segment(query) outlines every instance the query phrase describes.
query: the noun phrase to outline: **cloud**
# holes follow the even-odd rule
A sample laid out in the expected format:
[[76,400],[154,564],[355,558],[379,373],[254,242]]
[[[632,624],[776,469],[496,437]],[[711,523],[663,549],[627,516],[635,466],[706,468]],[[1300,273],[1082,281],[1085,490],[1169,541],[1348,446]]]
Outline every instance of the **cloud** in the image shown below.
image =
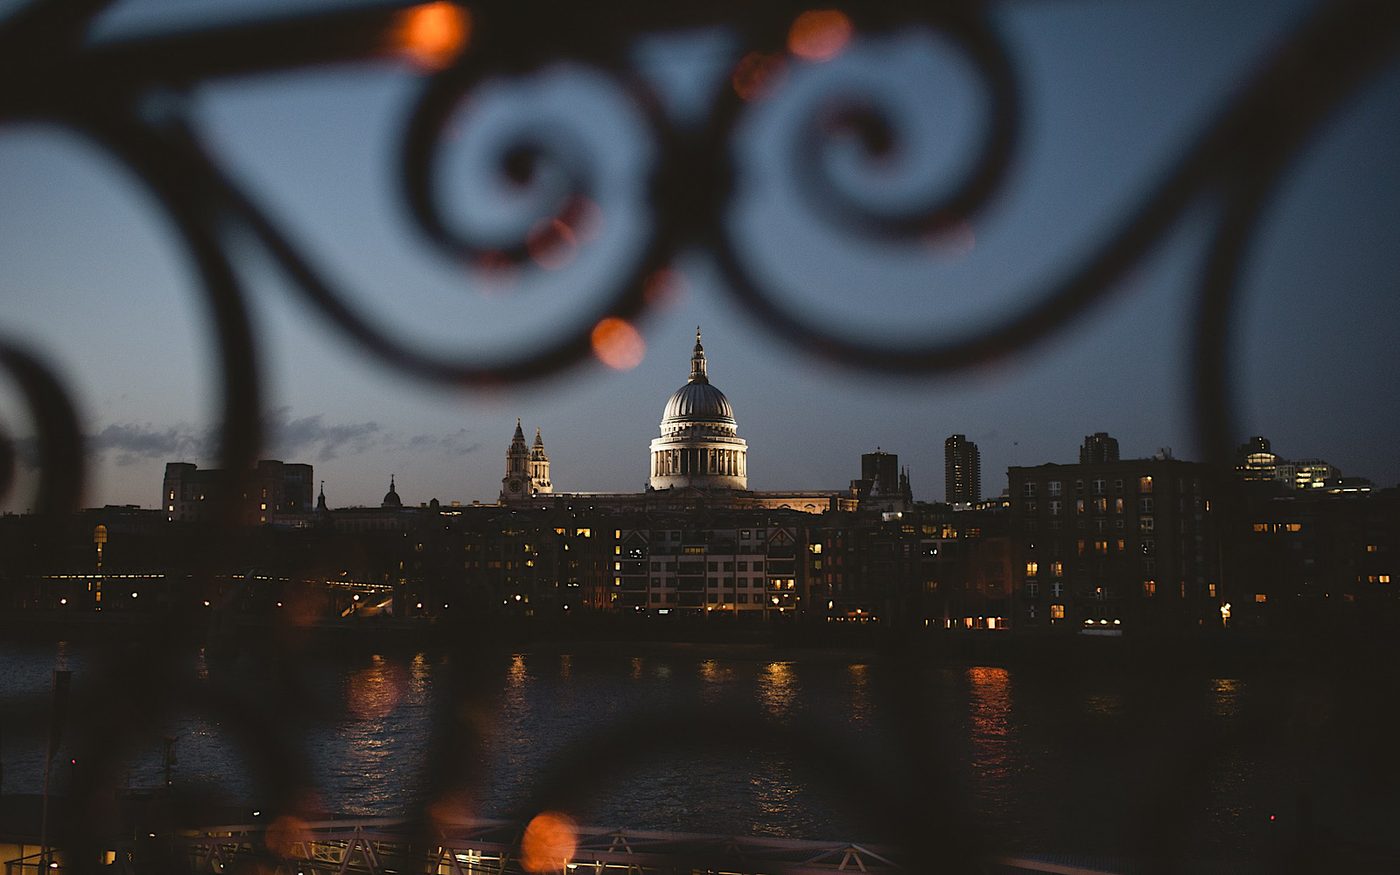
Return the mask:
[[[439,451],[459,455],[475,452],[482,447],[464,427],[446,434],[419,434],[406,437],[385,429],[376,420],[342,423],[328,422],[322,414],[291,418],[290,408],[283,406],[270,411],[265,420],[265,446],[261,457],[326,462],[344,455],[355,455],[374,450],[425,452]],[[213,462],[218,445],[217,432],[183,423],[162,427],[146,423],[113,423],[83,437],[88,456],[111,456],[117,465],[126,466],[149,460]],[[22,437],[10,441],[18,467],[32,471],[37,465],[37,438]]]
[[207,432],[200,432],[185,424],[163,429],[153,428],[149,425],[128,424],[110,424],[101,431],[85,438],[87,449],[92,454],[115,452],[117,465],[130,465],[144,459],[163,458],[168,460],[201,457],[206,454],[211,443]]
[[440,449],[458,455],[462,455],[474,452],[480,449],[482,445],[480,441],[473,439],[466,428],[461,428],[456,431],[445,435],[427,434],[419,434],[413,436],[403,443],[402,448],[417,451]]
[[324,462],[335,459],[343,452],[358,454],[392,441],[376,421],[338,424],[325,422],[322,413],[290,420],[290,407],[281,407],[272,411],[266,419],[267,444],[273,454],[285,458],[305,457],[315,452],[317,461]]

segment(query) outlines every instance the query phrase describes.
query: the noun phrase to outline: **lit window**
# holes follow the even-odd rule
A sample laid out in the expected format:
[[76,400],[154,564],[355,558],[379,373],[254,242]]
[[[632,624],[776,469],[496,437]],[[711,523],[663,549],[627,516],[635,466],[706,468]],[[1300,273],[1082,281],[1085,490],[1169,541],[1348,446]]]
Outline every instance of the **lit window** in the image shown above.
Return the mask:
[[1373,553],[1377,552],[1377,545],[1372,544],[1368,544],[1366,547],[1366,553]]
[[1153,490],[1153,479],[1151,475],[1140,477],[1139,484],[1139,492],[1144,493],[1151,493]]
[[1285,526],[1286,531],[1291,532],[1300,532],[1302,528],[1301,523],[1295,523],[1287,523]]
[[1050,616],[1052,620],[1063,620],[1065,616],[1064,604],[1052,604],[1050,607]]
[[1035,561],[1028,561],[1026,564],[1026,577],[1035,577],[1038,573],[1038,563]]
[[1259,604],[1263,604],[1267,602],[1267,595],[1263,593],[1256,593],[1254,597],[1255,603]]
[[1061,561],[1057,560],[1051,563],[1051,572],[1053,576],[1058,577],[1063,576],[1063,565]]
[[1210,583],[1207,585],[1208,593],[1208,597],[1213,598],[1217,597],[1217,585],[1214,583]]
[[1260,522],[1253,524],[1252,528],[1255,533],[1267,533],[1269,530],[1269,524]]
[[1155,597],[1157,585],[1155,580],[1145,580],[1143,583],[1143,597],[1150,598]]

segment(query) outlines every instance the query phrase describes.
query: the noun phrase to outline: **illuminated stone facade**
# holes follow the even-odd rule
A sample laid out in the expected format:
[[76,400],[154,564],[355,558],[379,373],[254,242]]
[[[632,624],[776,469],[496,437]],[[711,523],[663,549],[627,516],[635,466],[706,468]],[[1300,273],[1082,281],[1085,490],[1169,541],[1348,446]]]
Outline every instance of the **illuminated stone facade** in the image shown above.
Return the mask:
[[654,490],[682,487],[721,488],[743,490],[747,488],[747,443],[739,437],[732,407],[723,393],[709,382],[700,332],[697,328],[689,379],[667,402],[660,428],[662,433],[650,445],[651,466],[649,485]]

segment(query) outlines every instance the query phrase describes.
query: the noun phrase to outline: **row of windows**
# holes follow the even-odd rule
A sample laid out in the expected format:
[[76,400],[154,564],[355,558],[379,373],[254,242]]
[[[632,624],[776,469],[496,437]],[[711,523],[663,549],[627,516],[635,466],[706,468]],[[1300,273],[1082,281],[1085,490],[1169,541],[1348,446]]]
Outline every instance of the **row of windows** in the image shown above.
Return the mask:
[[[1091,494],[1096,495],[1107,495],[1107,481],[1103,479],[1095,479],[1090,482]],[[1153,489],[1153,478],[1150,474],[1138,478],[1138,492],[1143,493],[1151,493]],[[1056,480],[1046,482],[1046,494],[1052,497],[1062,496],[1062,481]],[[1037,482],[1025,482],[1023,486],[1022,496],[1028,498],[1034,498],[1037,494]],[[1113,492],[1120,494],[1124,492],[1124,479],[1114,479],[1113,484]],[[1079,479],[1074,481],[1074,489],[1076,494],[1083,494],[1085,490],[1085,480]]]
[[[650,533],[652,540],[661,542],[668,541],[680,542],[683,538],[681,531],[673,530],[671,531],[656,531]],[[742,540],[766,539],[767,535],[767,529],[758,529],[756,530],[739,530],[738,537]]]
[[[761,606],[778,605],[781,600],[776,596],[766,598],[761,594],[757,594],[739,593],[733,596],[732,604]],[[676,604],[678,600],[678,593],[670,592],[662,593],[652,592],[649,597],[650,602],[654,604]],[[727,608],[731,603],[728,599],[721,601],[718,593],[708,593],[704,602],[713,605],[722,605]]]
[[[1301,532],[1302,528],[1302,524],[1297,522],[1287,523],[1277,523],[1257,522],[1253,524],[1252,528],[1255,533],[1283,532],[1296,533]],[[1373,547],[1368,546],[1368,552],[1373,551]]]
[[[1155,598],[1158,592],[1158,585],[1155,579],[1147,579],[1142,582],[1142,595],[1146,598]],[[1035,582],[1026,582],[1025,587],[1025,595],[1029,598],[1038,598],[1040,593],[1040,585]],[[1217,583],[1204,583],[1201,592],[1205,597],[1213,599],[1218,596]],[[1049,593],[1052,598],[1061,598],[1064,593],[1064,585],[1058,582],[1054,582],[1049,585]],[[1184,600],[1187,596],[1187,581],[1181,581],[1179,585],[1180,595]],[[1098,587],[1095,594],[1101,599],[1104,595],[1104,587]],[[1388,576],[1383,576],[1385,582],[1389,582]],[[1256,601],[1262,602],[1264,600],[1256,597]]]
[[[706,588],[718,588],[722,587],[733,588],[739,587],[746,588],[763,588],[769,584],[765,578],[722,579],[710,578],[706,580]],[[672,578],[651,577],[651,586],[675,587],[678,583]],[[774,578],[774,588],[782,588],[783,581]],[[785,581],[787,590],[792,588],[792,581]]]
[[[708,570],[714,572],[721,571],[764,571],[764,561],[760,560],[750,561],[727,561],[723,562],[711,561],[707,563]],[[650,564],[650,571],[676,571],[678,562],[668,561],[652,560]],[[692,563],[697,567],[701,563]]]

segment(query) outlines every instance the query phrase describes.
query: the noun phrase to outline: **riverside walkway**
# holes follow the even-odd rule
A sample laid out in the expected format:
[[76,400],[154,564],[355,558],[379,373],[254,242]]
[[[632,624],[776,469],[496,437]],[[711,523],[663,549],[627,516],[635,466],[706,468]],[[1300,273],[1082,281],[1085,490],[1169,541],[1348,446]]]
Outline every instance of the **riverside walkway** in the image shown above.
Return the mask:
[[[475,820],[431,830],[428,840],[401,819],[368,818],[304,823],[281,829],[275,824],[249,824],[212,827],[176,838],[178,853],[194,872],[243,871],[244,864],[257,862],[259,871],[292,875],[367,873],[374,875],[409,872],[461,875],[540,872],[601,873],[658,873],[707,872],[752,875],[768,873],[909,872],[879,849],[847,843],[767,838],[732,837],[570,825],[546,839],[546,848],[531,848],[530,828],[513,821]],[[539,860],[540,851],[557,853]]]

